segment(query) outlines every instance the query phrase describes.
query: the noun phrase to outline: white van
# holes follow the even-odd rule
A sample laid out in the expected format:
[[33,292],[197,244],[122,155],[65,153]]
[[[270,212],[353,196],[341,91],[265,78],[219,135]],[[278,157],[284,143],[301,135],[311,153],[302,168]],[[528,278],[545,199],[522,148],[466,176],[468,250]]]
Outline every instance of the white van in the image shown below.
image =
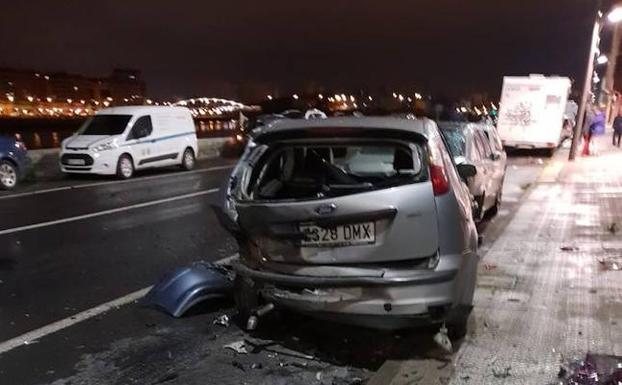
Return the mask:
[[132,177],[135,171],[140,169],[178,165],[187,171],[194,167],[198,149],[195,127],[190,110],[184,107],[150,106],[124,106],[104,109],[86,121],[76,133],[62,142],[60,161],[61,171],[65,173],[86,173],[108,175],[116,175],[120,178],[126,179]]

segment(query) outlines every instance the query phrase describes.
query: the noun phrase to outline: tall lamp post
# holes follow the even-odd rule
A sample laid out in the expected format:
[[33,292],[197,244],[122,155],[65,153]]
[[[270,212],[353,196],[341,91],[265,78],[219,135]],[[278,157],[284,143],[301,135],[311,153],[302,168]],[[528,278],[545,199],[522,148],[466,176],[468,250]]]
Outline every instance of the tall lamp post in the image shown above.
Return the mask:
[[[586,67],[586,71],[583,86],[577,118],[568,159],[571,161],[575,159],[576,152],[584,123],[585,119],[585,115],[589,95],[591,90],[594,68],[594,64],[601,27],[603,23],[602,14],[599,12],[597,17],[594,22],[589,54]],[[619,6],[610,11],[606,18],[612,23],[617,23],[622,21],[622,7]]]

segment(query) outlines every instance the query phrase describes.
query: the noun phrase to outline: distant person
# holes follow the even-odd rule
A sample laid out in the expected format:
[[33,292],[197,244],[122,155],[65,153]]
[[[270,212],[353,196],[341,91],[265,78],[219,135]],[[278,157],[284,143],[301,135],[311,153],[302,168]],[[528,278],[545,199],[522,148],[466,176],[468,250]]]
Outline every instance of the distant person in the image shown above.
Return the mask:
[[586,156],[590,155],[590,148],[592,136],[592,125],[595,115],[594,107],[592,105],[588,105],[586,111],[585,118],[582,129],[583,143],[582,156]]
[[613,122],[613,135],[612,144],[617,147],[620,148],[620,144],[622,136],[622,110],[619,110],[618,113]]

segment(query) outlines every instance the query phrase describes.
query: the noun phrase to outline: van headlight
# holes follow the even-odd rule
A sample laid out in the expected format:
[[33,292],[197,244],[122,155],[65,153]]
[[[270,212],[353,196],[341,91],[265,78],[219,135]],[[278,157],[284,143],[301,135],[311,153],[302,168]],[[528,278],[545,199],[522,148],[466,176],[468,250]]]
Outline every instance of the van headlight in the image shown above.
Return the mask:
[[113,142],[105,142],[107,143],[100,144],[92,148],[93,151],[95,152],[99,152],[104,151],[111,150],[117,147],[115,143]]

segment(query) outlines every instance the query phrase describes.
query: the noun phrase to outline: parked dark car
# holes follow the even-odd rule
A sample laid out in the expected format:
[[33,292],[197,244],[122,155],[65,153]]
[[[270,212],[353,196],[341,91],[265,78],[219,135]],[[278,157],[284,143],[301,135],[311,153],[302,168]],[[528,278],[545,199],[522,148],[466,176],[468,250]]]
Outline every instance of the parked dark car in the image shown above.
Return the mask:
[[24,143],[12,137],[0,136],[0,189],[10,190],[16,187],[19,181],[24,175],[27,164],[27,149]]
[[491,125],[462,122],[439,122],[439,126],[457,165],[470,164],[476,167],[476,174],[466,180],[475,203],[473,214],[476,221],[481,221],[487,212],[495,215],[501,203],[507,156],[504,151],[495,128]]

